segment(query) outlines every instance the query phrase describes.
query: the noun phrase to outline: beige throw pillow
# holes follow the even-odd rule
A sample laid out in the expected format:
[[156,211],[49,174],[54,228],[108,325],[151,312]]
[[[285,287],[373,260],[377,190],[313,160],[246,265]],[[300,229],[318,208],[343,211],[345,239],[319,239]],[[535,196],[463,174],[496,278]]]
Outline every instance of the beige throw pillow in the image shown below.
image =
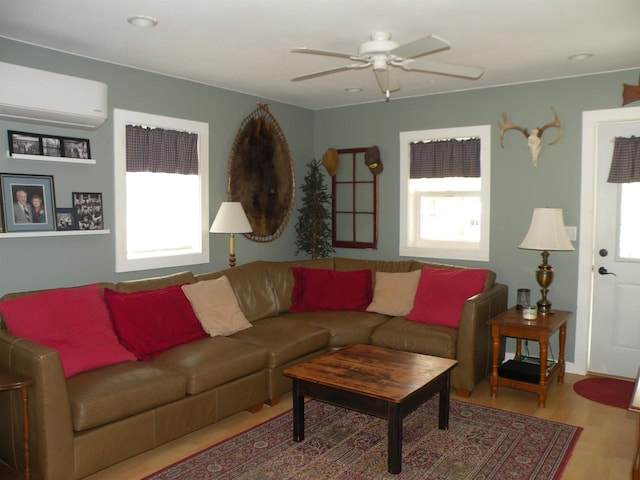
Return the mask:
[[398,273],[378,272],[375,273],[375,285],[372,303],[367,307],[367,311],[379,313],[394,316],[404,316],[412,310],[415,296],[421,275],[421,270],[414,270],[416,271]]
[[224,276],[216,279],[202,281],[192,284],[181,286],[204,330],[211,336],[227,336],[252,326],[241,311],[237,300],[228,279]]

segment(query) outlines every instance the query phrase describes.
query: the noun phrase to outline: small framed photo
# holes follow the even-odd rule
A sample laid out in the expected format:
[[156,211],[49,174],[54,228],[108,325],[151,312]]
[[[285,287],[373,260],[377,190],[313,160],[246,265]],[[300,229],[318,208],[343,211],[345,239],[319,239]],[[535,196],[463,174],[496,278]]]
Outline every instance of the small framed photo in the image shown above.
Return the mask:
[[42,155],[41,143],[40,136],[37,134],[13,131],[8,131],[8,140],[10,155],[17,154]]
[[4,206],[4,227],[6,232],[49,231],[55,230],[56,221],[55,214],[55,200],[53,176],[48,175],[2,174],[0,176],[0,183],[2,202]]
[[90,150],[90,145],[88,139],[82,139],[70,138],[62,137],[62,146],[63,156],[68,158],[91,159]]
[[62,157],[62,152],[61,139],[57,137],[41,136],[42,150],[44,156],[58,157]]
[[79,230],[77,212],[75,208],[56,208],[56,230],[60,231],[64,231]]
[[72,199],[73,207],[77,214],[78,230],[100,230],[104,229],[102,193],[90,193],[72,192]]

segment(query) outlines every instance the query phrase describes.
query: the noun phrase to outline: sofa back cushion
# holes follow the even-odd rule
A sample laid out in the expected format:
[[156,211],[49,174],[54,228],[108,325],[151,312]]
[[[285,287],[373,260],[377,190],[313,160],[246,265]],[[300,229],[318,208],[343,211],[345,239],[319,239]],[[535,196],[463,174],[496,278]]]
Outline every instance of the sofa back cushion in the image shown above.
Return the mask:
[[128,293],[124,293],[106,289],[103,294],[111,313],[115,328],[122,344],[140,360],[148,360],[176,346],[207,336],[180,286],[176,285],[160,289]]
[[278,314],[277,313],[276,301],[264,264],[266,262],[258,261],[232,268],[226,269],[221,272],[229,281],[238,301],[240,308],[249,322]]
[[263,262],[275,297],[278,314],[284,313],[290,310],[292,296],[295,280],[290,267],[295,267],[329,269],[333,269],[333,259],[329,258],[324,259],[283,262]]
[[291,312],[312,311],[358,310],[364,311],[371,302],[372,296],[372,270],[361,270],[345,272],[325,269],[311,269],[292,266],[291,270],[295,278],[295,282],[292,294],[292,301]]
[[117,282],[113,290],[124,293],[131,293],[141,291],[147,291],[165,288],[166,287],[194,283],[196,282],[196,278],[192,272],[187,271],[163,276]]
[[58,351],[65,377],[97,368],[136,359],[134,355],[125,349],[119,342],[113,329],[109,313],[101,294],[99,285],[95,284],[83,287],[49,290],[5,300],[0,303],[0,309],[9,332]]
[[369,269],[375,272],[379,271],[386,272],[407,272],[412,270],[413,262],[409,260],[405,261],[368,260],[364,259],[356,259],[340,257],[336,257],[334,260],[334,269],[340,271],[348,271]]

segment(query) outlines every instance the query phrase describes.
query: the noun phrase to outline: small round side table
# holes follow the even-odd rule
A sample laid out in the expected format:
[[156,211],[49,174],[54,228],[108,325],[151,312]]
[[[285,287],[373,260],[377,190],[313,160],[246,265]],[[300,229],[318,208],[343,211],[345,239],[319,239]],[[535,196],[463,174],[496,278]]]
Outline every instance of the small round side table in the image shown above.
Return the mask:
[[28,409],[28,387],[34,384],[34,379],[30,377],[16,373],[5,367],[0,367],[0,392],[18,390],[20,391],[22,408],[23,438],[24,468],[24,480],[30,480],[30,469],[29,432]]

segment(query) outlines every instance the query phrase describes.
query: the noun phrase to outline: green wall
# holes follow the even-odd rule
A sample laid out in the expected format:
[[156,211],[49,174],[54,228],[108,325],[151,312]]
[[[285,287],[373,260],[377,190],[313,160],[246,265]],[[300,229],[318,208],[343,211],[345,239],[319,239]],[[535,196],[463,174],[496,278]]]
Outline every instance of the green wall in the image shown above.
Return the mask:
[[[397,258],[399,249],[399,132],[406,131],[488,124],[492,126],[491,147],[491,236],[490,259],[489,263],[453,261],[449,263],[489,268],[496,272],[498,281],[509,286],[510,305],[515,304],[515,291],[519,288],[530,288],[534,300],[540,298],[534,272],[541,260],[539,252],[517,249],[528,229],[533,209],[537,207],[559,207],[563,209],[565,224],[579,227],[582,111],[621,107],[622,83],[634,84],[638,77],[638,70],[419,97],[385,102],[382,95],[377,103],[316,111],[315,116],[314,141],[315,156],[319,158],[328,147],[349,148],[379,145],[385,169],[379,178],[379,242],[377,251],[357,251],[339,250],[336,254],[387,259]],[[572,242],[577,249],[572,252],[552,252],[549,261],[555,269],[555,279],[550,289],[549,298],[557,309],[576,311],[578,272],[578,242]],[[517,131],[507,131],[504,137],[504,149],[500,145],[498,122],[502,122],[501,113],[506,110],[511,122],[531,129],[554,120],[550,106],[555,108],[564,126],[564,135],[556,145],[548,145],[556,136],[556,129],[549,129],[543,136],[544,143],[537,167],[533,166],[525,137]],[[567,336],[567,361],[573,361],[575,350],[575,316],[569,322]],[[558,353],[556,337],[551,344],[557,359]],[[531,345],[534,354],[538,351]]]
[[[57,207],[71,207],[71,192],[103,192],[105,226],[112,231],[109,235],[24,238],[0,238],[0,296],[9,292],[78,285],[99,281],[113,281],[166,274],[186,269],[203,272],[226,268],[228,260],[228,235],[211,235],[210,264],[178,268],[115,274],[115,246],[113,148],[113,123],[111,118],[96,130],[72,129],[0,120],[0,161],[0,172],[54,175]],[[313,111],[221,89],[44,49],[0,38],[0,61],[101,81],[108,85],[109,112],[117,108],[195,120],[209,123],[210,150],[210,222],[214,217],[221,201],[226,200],[227,160],[237,131],[243,119],[257,107],[257,102],[268,104],[270,111],[277,120],[286,136],[295,165],[295,177],[300,180],[305,174],[305,164],[313,159]],[[84,165],[7,159],[8,141],[6,133],[8,129],[90,139],[92,156],[98,161],[95,165]],[[241,236],[235,237],[238,263],[262,259],[286,260],[291,258],[295,237],[294,216],[283,235],[275,241],[267,243],[254,243]],[[296,198],[295,212],[300,204],[300,199]]]
[[[234,92],[0,39],[0,61],[102,81],[109,86],[109,109],[118,108],[209,122],[210,130],[210,219],[226,196],[227,159],[240,122],[256,108],[256,102],[269,103],[270,110],[280,124],[290,145],[298,185],[302,182],[309,160],[321,157],[327,147],[343,148],[379,145],[385,168],[379,179],[379,242],[377,250],[338,249],[337,255],[367,258],[398,259],[399,132],[403,131],[485,124],[492,125],[491,258],[488,263],[454,261],[450,263],[491,268],[510,289],[510,304],[515,303],[515,289],[523,287],[531,288],[533,298],[538,298],[534,272],[541,259],[538,252],[517,249],[527,230],[534,207],[562,207],[566,224],[580,226],[581,121],[582,111],[621,107],[622,83],[636,84],[638,70],[396,100],[361,105],[313,111]],[[113,141],[111,119],[95,131],[77,130],[5,121],[0,121],[0,151],[7,152],[6,129],[89,138],[96,166],[8,160],[5,154],[0,155],[0,172],[50,174],[55,176],[56,199],[59,207],[70,206],[71,191],[103,192],[105,207],[105,221],[111,235],[0,239],[0,295],[11,292],[166,274],[177,270],[166,269],[120,274],[114,272]],[[579,242],[575,241],[576,251],[551,253],[550,261],[557,273],[549,295],[556,308],[576,311]],[[564,126],[564,137],[554,146],[546,144],[556,136],[555,128],[546,132],[538,166],[533,168],[525,138],[515,131],[505,133],[505,148],[500,148],[498,123],[504,110],[513,123],[531,128],[552,121],[551,105],[555,107]],[[293,215],[284,234],[272,243],[255,243],[238,236],[237,251],[239,264],[258,259],[283,260],[293,258],[296,215],[302,199],[298,191]],[[226,267],[228,247],[226,236],[211,236],[211,264],[187,267],[197,273]],[[567,361],[573,361],[575,350],[575,317],[568,326]]]

